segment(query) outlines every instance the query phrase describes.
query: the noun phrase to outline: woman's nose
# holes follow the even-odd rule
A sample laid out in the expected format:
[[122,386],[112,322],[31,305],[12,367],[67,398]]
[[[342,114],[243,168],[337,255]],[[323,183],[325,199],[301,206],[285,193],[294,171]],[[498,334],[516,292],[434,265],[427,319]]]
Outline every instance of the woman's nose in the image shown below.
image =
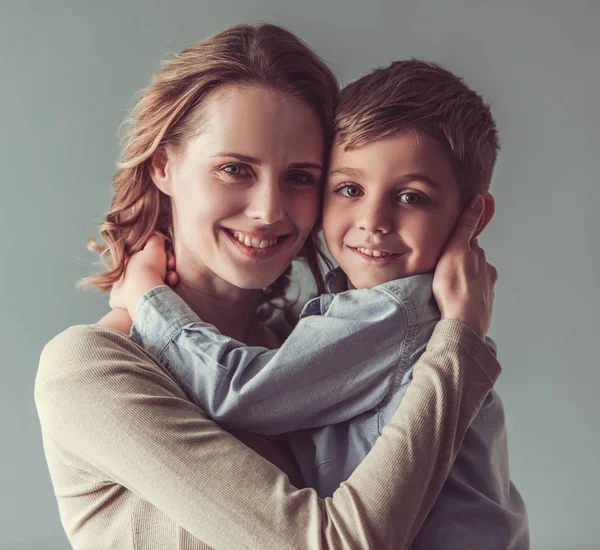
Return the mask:
[[247,211],[248,216],[253,219],[259,220],[265,224],[271,225],[283,220],[284,214],[281,192],[278,179],[269,177],[254,185],[250,190],[249,195],[249,203]]

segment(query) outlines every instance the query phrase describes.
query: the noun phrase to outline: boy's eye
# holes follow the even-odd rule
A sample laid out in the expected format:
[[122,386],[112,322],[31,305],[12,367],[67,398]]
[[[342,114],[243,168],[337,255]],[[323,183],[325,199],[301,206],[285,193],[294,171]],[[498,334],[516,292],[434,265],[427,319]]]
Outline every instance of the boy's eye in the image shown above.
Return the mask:
[[350,184],[346,184],[338,188],[336,192],[345,197],[350,198],[356,198],[362,196],[362,190],[358,186]]
[[399,195],[398,199],[400,203],[406,204],[411,206],[416,205],[421,203],[422,198],[419,194],[412,192],[407,192]]

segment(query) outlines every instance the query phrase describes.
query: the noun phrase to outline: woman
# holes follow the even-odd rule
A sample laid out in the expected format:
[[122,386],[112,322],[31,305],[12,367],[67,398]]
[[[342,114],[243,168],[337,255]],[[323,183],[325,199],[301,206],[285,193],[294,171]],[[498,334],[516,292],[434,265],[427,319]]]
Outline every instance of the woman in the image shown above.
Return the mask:
[[[225,432],[207,418],[162,367],[148,354],[112,328],[123,328],[117,314],[109,314],[100,325],[73,327],[49,342],[42,355],[36,386],[36,397],[49,467],[65,529],[74,548],[404,548],[409,544],[437,497],[468,426],[500,371],[485,343],[466,325],[488,327],[495,274],[469,248],[473,212],[467,212],[455,240],[438,267],[436,293],[444,317],[415,369],[414,380],[400,408],[367,458],[331,498],[319,499],[313,489],[303,489],[285,445],[279,440]],[[238,26],[189,48],[165,66],[134,109],[127,145],[115,179],[115,199],[102,229],[113,263],[108,272],[86,282],[106,291],[121,277],[126,262],[156,231],[170,237],[177,258],[178,292],[202,318],[227,335],[251,344],[278,346],[286,333],[280,314],[268,317],[270,301],[283,297],[292,260],[299,255],[306,258],[319,284],[320,276],[312,230],[319,214],[320,192],[337,92],[336,80],[326,66],[293,35],[274,26]],[[251,254],[237,245],[241,239],[258,244]],[[239,438],[269,460],[249,449]]]

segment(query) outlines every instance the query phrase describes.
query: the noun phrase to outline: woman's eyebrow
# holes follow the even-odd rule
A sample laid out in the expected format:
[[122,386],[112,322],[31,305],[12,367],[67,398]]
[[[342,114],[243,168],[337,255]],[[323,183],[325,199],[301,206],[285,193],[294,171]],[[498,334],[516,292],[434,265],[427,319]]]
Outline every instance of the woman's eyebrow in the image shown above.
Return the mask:
[[[246,162],[250,164],[260,165],[261,161],[254,157],[237,153],[229,152],[220,152],[211,156],[211,158],[233,158],[243,162]],[[291,163],[288,168],[293,169],[313,169],[323,171],[323,167],[320,163],[306,162],[297,162],[295,163]]]
[[305,163],[291,163],[288,168],[297,169],[313,169],[321,171],[323,170],[323,166],[321,164],[317,163],[307,162],[303,162]]
[[240,161],[258,165],[261,164],[260,160],[254,157],[249,156],[231,152],[220,152],[211,156],[211,158],[234,158]]

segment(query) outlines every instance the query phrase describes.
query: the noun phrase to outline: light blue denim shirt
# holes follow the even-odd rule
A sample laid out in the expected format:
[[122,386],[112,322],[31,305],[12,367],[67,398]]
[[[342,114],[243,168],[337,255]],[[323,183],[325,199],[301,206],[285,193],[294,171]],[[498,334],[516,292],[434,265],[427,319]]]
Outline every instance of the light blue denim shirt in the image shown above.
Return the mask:
[[[328,293],[307,302],[297,326],[278,350],[247,346],[220,333],[215,327],[204,322],[166,285],[146,293],[136,308],[131,338],[155,356],[172,374],[195,402],[223,426],[266,434],[286,434],[306,482],[322,496],[330,496],[365,457],[397,409],[411,381],[413,366],[422,354],[440,316],[432,292],[432,274],[419,275],[390,282],[371,289],[347,291],[345,275],[338,268],[327,276]],[[506,433],[502,402],[495,391],[491,392],[468,430],[455,463],[435,505],[411,547],[416,550],[456,549],[517,550],[530,548],[526,508],[509,475]],[[489,339],[490,348],[495,354],[495,347]]]

